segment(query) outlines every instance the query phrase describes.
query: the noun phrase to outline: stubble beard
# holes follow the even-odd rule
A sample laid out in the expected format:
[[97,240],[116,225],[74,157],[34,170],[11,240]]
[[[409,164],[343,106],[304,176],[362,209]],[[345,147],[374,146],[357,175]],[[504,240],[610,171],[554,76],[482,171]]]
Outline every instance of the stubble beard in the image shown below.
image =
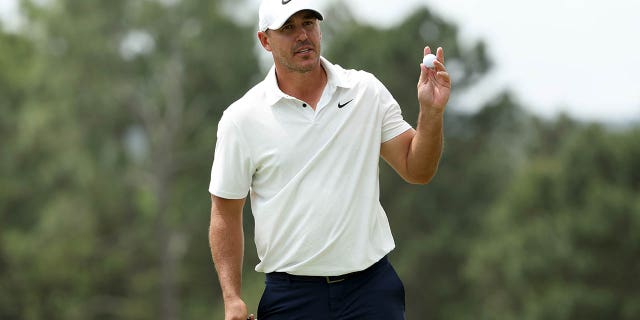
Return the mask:
[[[318,65],[320,60],[319,47],[316,46],[314,49],[317,54],[312,57],[303,60],[304,63],[297,63],[293,60],[297,58],[295,57],[295,53],[289,58],[282,55],[278,55],[279,64],[286,68],[290,72],[302,73],[306,73],[310,72]],[[309,59],[314,61],[312,63],[308,63]]]

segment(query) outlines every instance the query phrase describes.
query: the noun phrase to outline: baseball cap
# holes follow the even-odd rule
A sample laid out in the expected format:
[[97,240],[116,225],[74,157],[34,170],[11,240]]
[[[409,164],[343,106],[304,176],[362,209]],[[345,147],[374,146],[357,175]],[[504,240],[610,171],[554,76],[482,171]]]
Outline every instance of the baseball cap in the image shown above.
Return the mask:
[[280,28],[291,16],[300,11],[305,10],[311,10],[315,12],[319,20],[323,20],[323,16],[319,7],[317,0],[263,0],[259,9],[259,31],[265,31],[269,29],[275,30]]

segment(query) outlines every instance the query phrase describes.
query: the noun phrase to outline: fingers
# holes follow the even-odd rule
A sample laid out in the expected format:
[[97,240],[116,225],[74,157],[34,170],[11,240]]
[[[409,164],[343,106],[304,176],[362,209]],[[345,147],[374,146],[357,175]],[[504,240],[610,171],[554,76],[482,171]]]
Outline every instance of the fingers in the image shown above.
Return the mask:
[[428,68],[422,64],[420,64],[421,70],[420,78],[420,82],[427,79],[426,78],[428,75],[433,74],[440,72],[447,72],[446,68],[443,63],[438,60],[434,60],[434,68],[432,69]]
[[435,71],[434,80],[440,85],[450,88],[451,86],[450,76],[443,63],[435,59],[434,63]]
[[446,73],[446,69],[443,63],[438,60],[434,60],[434,65],[436,73],[437,72],[441,71],[445,71]]
[[[449,88],[450,86],[450,77],[444,65],[444,51],[442,47],[438,47],[436,51],[436,59],[434,62],[434,68],[430,69],[422,64],[420,64],[421,71],[419,80],[418,85],[426,83],[430,80],[435,80],[436,83],[445,82]],[[429,46],[426,46],[423,51],[424,55],[430,54],[431,50]]]
[[[439,61],[443,67],[444,63],[444,51],[442,47],[438,47],[436,51],[436,59],[434,62],[434,64]],[[424,57],[425,55],[431,54],[431,50],[429,46],[426,46],[423,50]]]
[[437,60],[444,64],[444,52],[442,47],[438,47],[436,54]]
[[[438,60],[443,63],[444,63],[444,52],[442,47],[438,47],[436,51],[436,55],[437,59]],[[432,53],[430,48],[431,47],[427,46],[423,49],[424,56],[426,56],[428,54]]]
[[447,72],[441,71],[439,73],[438,71],[435,77],[436,80],[435,80],[438,84],[439,85],[447,88],[451,88],[451,83],[450,76]]

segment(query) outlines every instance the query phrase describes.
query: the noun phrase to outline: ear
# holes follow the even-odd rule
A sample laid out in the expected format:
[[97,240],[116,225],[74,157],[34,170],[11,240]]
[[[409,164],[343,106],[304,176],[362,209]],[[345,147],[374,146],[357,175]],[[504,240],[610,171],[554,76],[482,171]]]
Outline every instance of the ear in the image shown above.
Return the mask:
[[258,31],[257,36],[260,42],[264,49],[270,52],[271,52],[271,48],[269,42],[269,38],[267,32]]

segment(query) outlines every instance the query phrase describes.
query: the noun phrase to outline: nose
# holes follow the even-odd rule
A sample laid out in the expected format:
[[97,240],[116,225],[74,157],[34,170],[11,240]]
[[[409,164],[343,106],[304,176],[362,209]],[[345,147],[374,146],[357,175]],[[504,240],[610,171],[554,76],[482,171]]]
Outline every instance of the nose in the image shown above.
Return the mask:
[[297,41],[304,41],[308,39],[308,35],[307,30],[304,29],[306,28],[300,28],[300,32],[298,34],[296,38]]

